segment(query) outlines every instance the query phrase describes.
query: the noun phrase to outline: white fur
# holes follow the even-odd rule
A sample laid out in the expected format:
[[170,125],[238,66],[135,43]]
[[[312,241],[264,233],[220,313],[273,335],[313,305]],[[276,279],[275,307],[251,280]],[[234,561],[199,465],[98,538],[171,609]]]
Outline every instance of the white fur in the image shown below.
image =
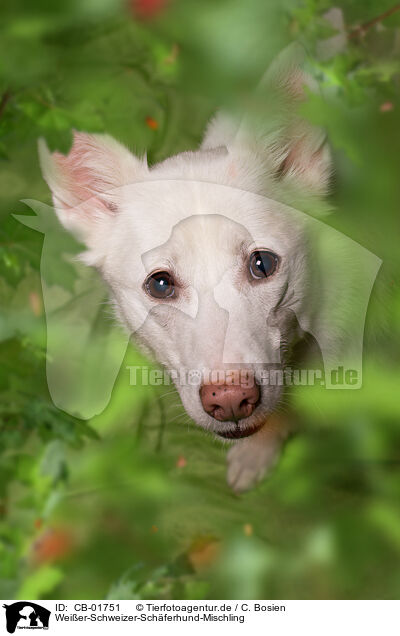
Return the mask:
[[[40,146],[42,172],[49,185],[60,222],[86,242],[85,262],[98,268],[109,285],[118,317],[146,351],[168,368],[210,370],[242,365],[255,370],[272,362],[280,363],[280,344],[283,336],[288,345],[299,338],[299,329],[289,319],[294,313],[303,330],[312,329],[316,308],[312,301],[312,280],[304,219],[286,206],[314,200],[326,192],[330,170],[330,158],[322,132],[299,120],[293,104],[302,99],[305,77],[286,52],[273,66],[263,83],[279,97],[266,124],[255,128],[251,116],[237,122],[221,114],[209,126],[200,150],[176,155],[151,168],[108,136],[76,134],[72,152],[65,158],[50,155],[43,141]],[[240,454],[235,450],[230,471],[232,485],[241,491],[258,479],[275,457],[279,445],[275,433],[266,451],[258,453],[257,467],[251,466],[248,449],[253,442],[240,441],[245,471],[240,468]],[[177,301],[161,302],[150,298],[142,288],[146,275],[156,269],[172,269],[181,286]],[[245,274],[249,255],[256,248],[272,249],[282,261],[278,271],[272,278],[252,285]],[[203,410],[197,386],[177,386],[183,403],[196,424],[215,432],[229,429],[233,423],[216,421]],[[252,426],[266,420],[279,404],[282,394],[281,387],[263,387],[261,405],[243,426]]]

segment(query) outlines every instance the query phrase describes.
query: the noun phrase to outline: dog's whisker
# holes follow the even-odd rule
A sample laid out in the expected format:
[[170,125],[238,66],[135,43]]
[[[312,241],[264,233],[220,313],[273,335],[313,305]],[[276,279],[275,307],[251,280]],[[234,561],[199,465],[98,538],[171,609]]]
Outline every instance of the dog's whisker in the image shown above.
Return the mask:
[[158,399],[162,399],[166,397],[167,396],[174,394],[179,394],[178,390],[171,390],[159,396],[158,395]]
[[188,417],[186,412],[179,414],[175,417],[170,420],[169,420],[168,424],[170,424],[182,417]]
[[177,404],[175,405],[171,405],[171,406],[167,408],[167,413],[170,413],[171,410],[177,411],[175,410],[178,409],[183,410],[183,408],[181,404]]

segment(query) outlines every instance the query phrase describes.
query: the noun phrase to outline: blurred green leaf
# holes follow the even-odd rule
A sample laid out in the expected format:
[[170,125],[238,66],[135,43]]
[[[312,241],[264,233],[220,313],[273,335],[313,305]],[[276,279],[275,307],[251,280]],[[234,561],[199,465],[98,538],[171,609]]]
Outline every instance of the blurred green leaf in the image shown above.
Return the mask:
[[50,566],[43,566],[26,577],[19,590],[16,597],[18,599],[27,599],[37,600],[50,594],[61,581],[63,577],[63,573],[60,569]]

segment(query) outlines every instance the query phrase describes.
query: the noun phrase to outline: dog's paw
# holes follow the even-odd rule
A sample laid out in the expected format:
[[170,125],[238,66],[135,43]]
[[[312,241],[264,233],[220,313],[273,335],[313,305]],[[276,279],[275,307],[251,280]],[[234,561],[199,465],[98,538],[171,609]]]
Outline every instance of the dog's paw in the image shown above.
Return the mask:
[[236,443],[229,451],[227,457],[228,466],[227,473],[227,481],[229,486],[237,493],[245,492],[253,487],[265,477],[267,473],[271,471],[276,464],[279,458],[282,444],[282,440],[274,436],[264,439],[257,439],[254,435],[254,439],[250,438],[241,442]]

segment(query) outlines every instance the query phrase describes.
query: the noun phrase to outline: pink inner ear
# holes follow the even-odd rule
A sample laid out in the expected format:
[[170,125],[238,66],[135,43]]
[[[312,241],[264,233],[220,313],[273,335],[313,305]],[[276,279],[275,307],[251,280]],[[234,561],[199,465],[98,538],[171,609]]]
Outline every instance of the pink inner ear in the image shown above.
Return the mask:
[[279,168],[279,174],[284,175],[292,169],[302,171],[308,167],[302,164],[302,159],[304,159],[304,154],[303,150],[302,145],[305,142],[301,140],[295,143],[290,149],[287,155]]
[[76,199],[80,202],[82,202],[93,196],[89,189],[89,184],[94,180],[90,170],[79,163],[76,158],[80,155],[72,149],[69,155],[65,156],[57,152],[53,154],[54,160],[61,171],[63,176],[66,180],[71,188]]
[[99,196],[111,187],[106,182],[96,170],[92,167],[96,158],[98,162],[100,171],[102,158],[99,148],[94,145],[86,135],[75,133],[73,145],[68,155],[64,155],[58,152],[53,153],[53,157],[59,169],[65,184],[64,187],[73,195],[73,202],[62,201],[64,206],[70,208],[83,203],[91,199],[96,210],[109,213],[113,211],[113,206]]
[[297,101],[301,101],[305,99],[306,95],[305,87],[307,83],[306,78],[303,72],[299,69],[294,69],[285,79],[283,85],[284,90],[286,91],[289,97]]
[[325,187],[329,178],[329,170],[325,165],[323,159],[324,149],[324,145],[313,152],[307,145],[307,140],[304,136],[294,144],[279,167],[277,173],[280,178],[291,173],[296,175],[308,186],[314,188]]

